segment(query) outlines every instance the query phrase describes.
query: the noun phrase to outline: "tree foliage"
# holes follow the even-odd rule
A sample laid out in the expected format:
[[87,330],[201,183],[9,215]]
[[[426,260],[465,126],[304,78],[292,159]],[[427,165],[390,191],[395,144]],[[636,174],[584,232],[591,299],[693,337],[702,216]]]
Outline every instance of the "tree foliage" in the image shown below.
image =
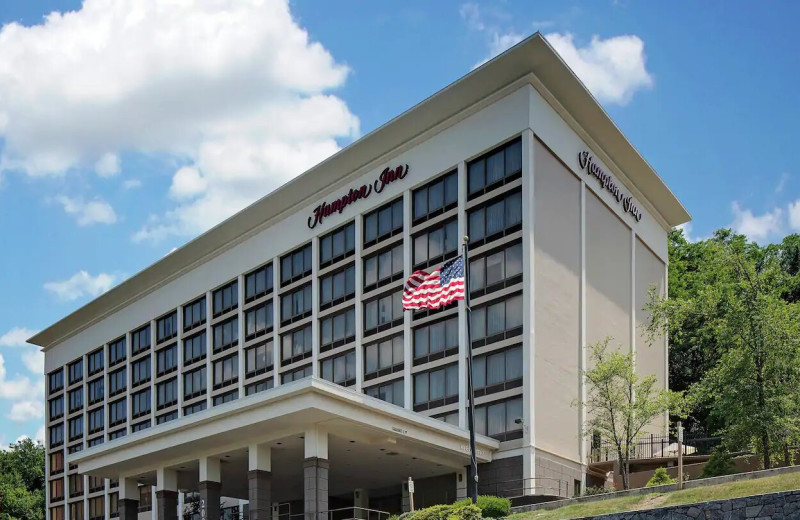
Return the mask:
[[42,444],[25,438],[9,446],[8,450],[0,451],[0,492],[2,496],[2,503],[0,507],[0,519],[5,520],[41,520],[45,518],[45,450]]
[[670,237],[670,258],[676,261],[670,268],[670,299],[664,299],[652,291],[648,308],[652,315],[646,331],[654,337],[667,331],[671,346],[670,383],[674,389],[687,390],[696,406],[693,429],[723,434],[725,445],[731,450],[754,449],[761,455],[766,469],[774,465],[776,452],[788,452],[788,447],[800,440],[800,304],[798,300],[800,261],[800,238],[796,235],[788,236],[781,244],[762,247],[726,230],[720,230],[710,240],[689,244],[678,231]]
[[587,397],[584,405],[587,417],[583,433],[587,438],[597,434],[614,445],[620,464],[624,489],[629,489],[630,462],[637,439],[643,434],[643,428],[668,411],[682,409],[682,395],[658,387],[656,375],[651,375],[643,377],[637,374],[632,354],[609,348],[610,338],[590,346],[591,368],[583,373],[587,383]]
[[666,469],[662,467],[658,467],[655,471],[653,475],[646,484],[645,487],[651,487],[672,484],[676,483],[677,481],[671,477],[669,475]]

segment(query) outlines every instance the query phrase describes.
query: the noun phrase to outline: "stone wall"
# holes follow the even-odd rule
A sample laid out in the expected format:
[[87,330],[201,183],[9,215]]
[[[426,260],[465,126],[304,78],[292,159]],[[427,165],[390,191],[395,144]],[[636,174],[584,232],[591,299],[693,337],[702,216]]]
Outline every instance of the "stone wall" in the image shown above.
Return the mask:
[[594,519],[601,520],[713,520],[763,519],[786,520],[800,518],[800,490],[793,491],[745,497],[733,499],[707,502],[647,510],[586,517],[584,520]]

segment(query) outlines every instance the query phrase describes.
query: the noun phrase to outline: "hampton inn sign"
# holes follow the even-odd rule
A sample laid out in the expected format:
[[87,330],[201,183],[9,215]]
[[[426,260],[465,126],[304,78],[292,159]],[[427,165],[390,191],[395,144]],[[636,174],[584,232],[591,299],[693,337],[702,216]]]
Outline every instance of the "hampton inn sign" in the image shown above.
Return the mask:
[[606,189],[614,196],[618,203],[621,203],[625,212],[631,214],[638,223],[642,218],[642,213],[631,195],[626,195],[620,188],[611,175],[605,172],[595,161],[588,151],[583,151],[578,154],[579,165],[581,170],[585,169],[588,174],[596,177],[602,188]]
[[407,165],[400,165],[393,169],[388,167],[384,169],[375,181],[370,184],[365,184],[356,188],[352,188],[343,196],[331,202],[324,202],[314,209],[313,216],[309,216],[307,224],[311,230],[324,220],[323,219],[335,213],[341,214],[348,205],[358,200],[368,198],[373,192],[377,193],[381,193],[387,184],[403,179],[407,176],[409,167]]

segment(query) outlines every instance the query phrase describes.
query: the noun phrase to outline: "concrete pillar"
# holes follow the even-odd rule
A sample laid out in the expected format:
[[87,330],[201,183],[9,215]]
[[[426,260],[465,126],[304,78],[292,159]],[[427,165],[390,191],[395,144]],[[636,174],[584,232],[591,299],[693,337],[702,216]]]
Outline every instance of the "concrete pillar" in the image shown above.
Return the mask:
[[407,482],[403,482],[401,486],[402,487],[401,510],[403,513],[411,511],[410,500],[410,495]]
[[157,474],[155,520],[178,520],[178,503],[177,480],[177,472],[164,468],[157,468]]
[[268,446],[258,445],[251,445],[248,452],[249,458],[248,484],[249,500],[249,520],[269,520],[271,516],[271,451]]
[[358,519],[362,519],[366,520],[368,518],[369,500],[369,490],[364,488],[358,488],[354,490],[353,502],[354,504],[354,517]]
[[468,498],[468,486],[467,488],[468,480],[469,468],[465,467],[464,469],[457,472],[456,475],[456,500],[462,500]]
[[138,516],[139,490],[138,483],[135,479],[120,477],[119,482],[118,511],[120,520],[137,520]]
[[328,439],[327,432],[318,428],[313,428],[305,431],[304,487],[304,504],[305,520],[327,520],[329,507],[328,482],[329,465],[328,456]]
[[220,520],[221,477],[220,459],[213,457],[204,457],[199,460],[199,483],[198,488],[200,499],[200,507],[205,513],[201,512],[201,516],[206,520]]

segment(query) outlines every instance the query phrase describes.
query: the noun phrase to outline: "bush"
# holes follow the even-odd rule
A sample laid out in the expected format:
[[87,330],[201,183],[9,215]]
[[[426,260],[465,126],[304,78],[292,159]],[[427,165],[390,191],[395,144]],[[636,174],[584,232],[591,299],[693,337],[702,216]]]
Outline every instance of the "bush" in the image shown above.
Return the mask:
[[504,498],[486,495],[478,495],[477,506],[481,511],[483,518],[502,518],[508,516],[510,513],[511,503],[508,498]]
[[706,478],[718,476],[722,476],[736,473],[735,464],[730,454],[726,452],[723,448],[717,447],[712,452],[711,456],[704,466],[699,478]]
[[647,483],[645,487],[649,487],[665,485],[672,484],[676,483],[676,480],[670,477],[665,468],[661,467],[656,469],[655,473]]
[[582,496],[591,496],[605,494],[609,493],[616,492],[616,487],[593,486],[589,486],[584,489]]
[[481,520],[481,512],[480,508],[472,504],[471,501],[461,501],[456,503],[448,505],[438,505],[416,511],[408,516],[405,516],[405,520]]

